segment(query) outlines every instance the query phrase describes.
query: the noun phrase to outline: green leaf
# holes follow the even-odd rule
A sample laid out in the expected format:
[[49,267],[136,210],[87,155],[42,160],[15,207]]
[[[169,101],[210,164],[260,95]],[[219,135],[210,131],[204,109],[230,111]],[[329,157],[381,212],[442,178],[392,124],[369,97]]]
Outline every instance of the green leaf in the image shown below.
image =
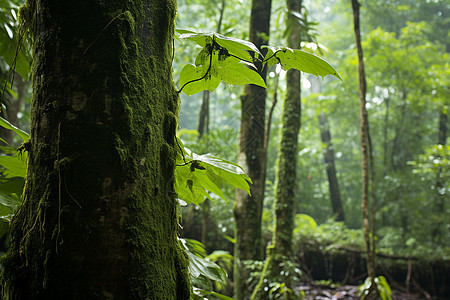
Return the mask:
[[205,259],[200,258],[189,251],[187,251],[190,263],[189,267],[189,271],[192,276],[197,278],[201,275],[209,279],[216,281],[220,283],[226,283],[227,275],[224,269],[223,269],[215,263]]
[[204,47],[208,44],[211,44],[213,40],[222,47],[227,49],[229,53],[234,55],[243,60],[252,61],[252,56],[246,51],[251,51],[256,53],[262,56],[260,52],[256,46],[251,42],[231,37],[226,37],[220,34],[216,33],[186,33],[179,36],[180,39],[184,39],[192,41],[196,43],[202,47]]
[[254,84],[262,87],[266,89],[266,84],[260,75],[256,71],[255,65],[242,61],[237,61],[233,58],[225,59],[223,63],[219,64],[218,68],[220,71],[219,77],[225,82],[229,84],[236,85]]
[[286,47],[280,47],[264,46],[261,48],[265,48],[269,51],[267,52],[265,62],[271,65],[278,63],[280,63],[283,69],[287,71],[292,68],[308,73],[318,76],[324,77],[327,75],[332,75],[341,80],[342,80],[341,76],[338,73],[327,61],[314,54],[304,51],[290,48]]
[[207,34],[201,33],[199,34],[188,33],[180,35],[180,39],[185,39],[193,41],[202,47],[195,60],[195,65],[185,65],[181,71],[179,79],[180,83],[180,89],[190,96],[204,90],[214,91],[217,87],[221,80],[229,84],[238,85],[253,84],[266,87],[265,83],[252,63],[253,59],[249,52],[250,51],[260,54],[255,45],[249,42],[233,38],[226,37],[219,34],[211,33]]
[[186,251],[188,255],[190,264],[189,269],[190,275],[196,278],[203,276],[209,279],[222,283],[226,283],[227,275],[224,269],[219,266],[215,263],[209,260],[204,258],[204,254],[200,252],[200,256],[193,253],[199,252],[198,246],[204,251],[204,245],[198,241],[193,240],[189,239],[180,239],[180,240]]
[[251,51],[258,54],[258,55],[262,56],[261,52],[258,49],[254,44],[248,41],[243,40],[231,37],[226,37],[222,35],[218,34],[214,34],[216,42],[221,46],[227,49],[229,53],[236,56],[242,60],[253,61],[252,56],[246,51]]
[[188,64],[183,67],[180,73],[179,80],[181,89],[186,95],[191,96],[196,93],[206,90],[213,92],[221,82],[220,78],[210,75],[205,77],[205,75],[208,70],[208,66],[202,66],[198,67],[192,64]]
[[25,181],[23,177],[11,177],[9,178],[0,178],[0,193],[2,192],[6,194],[15,194],[19,196],[22,194],[24,186]]
[[9,129],[13,131],[17,134],[22,138],[24,142],[28,141],[29,137],[29,134],[13,125],[8,121],[5,119],[1,117],[0,118],[0,126],[5,127],[3,128]]
[[[195,295],[203,297],[204,296],[208,295],[212,295],[220,299],[229,300],[235,300],[232,298],[227,296],[216,292],[210,291],[209,291],[195,287],[193,287],[194,293]],[[200,298],[203,299],[208,299],[206,298]]]
[[6,175],[8,175],[5,177],[25,177],[26,175],[26,162],[25,164],[26,157],[12,156],[4,155],[0,155],[0,166],[1,166],[7,169]]
[[11,195],[3,192],[4,191],[0,191],[0,204],[6,207],[10,208],[11,211],[8,212],[8,214],[12,213],[20,204],[21,202],[20,197]]
[[[13,217],[14,211],[14,209],[8,206],[6,206],[0,203],[0,219],[9,223],[10,222],[12,217]],[[3,232],[2,236],[4,234]]]
[[[13,10],[17,14],[18,7],[11,1],[5,1],[1,4],[0,13],[0,57],[3,57],[4,61],[12,68],[14,67],[15,71],[26,80],[27,80],[31,66],[31,55],[29,51],[27,51],[27,45],[24,39],[18,35],[18,22],[12,12]],[[19,40],[21,43],[19,52],[17,52],[19,46]]]
[[210,198],[206,190],[218,196],[228,203],[221,189],[221,184],[230,184],[235,187],[241,189],[250,194],[250,188],[249,183],[252,183],[251,179],[245,174],[242,168],[238,165],[220,158],[209,155],[198,155],[183,146],[182,142],[177,138],[178,143],[183,152],[183,155],[179,154],[177,162],[175,186],[175,190],[179,198],[187,203],[193,203],[199,205],[206,198]]

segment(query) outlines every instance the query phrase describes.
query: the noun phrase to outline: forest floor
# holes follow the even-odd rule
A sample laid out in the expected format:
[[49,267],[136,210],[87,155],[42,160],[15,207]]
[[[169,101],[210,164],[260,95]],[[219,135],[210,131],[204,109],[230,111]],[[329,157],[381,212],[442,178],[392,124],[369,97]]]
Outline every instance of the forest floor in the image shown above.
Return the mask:
[[[359,300],[360,298],[358,288],[358,286],[351,285],[347,285],[341,286],[335,288],[330,286],[308,286],[300,286],[299,290],[304,292],[307,296],[303,300],[338,300],[342,299],[349,300]],[[392,300],[420,300],[424,299],[437,300],[444,300],[447,298],[439,298],[431,297],[427,295],[416,293],[408,293],[394,289],[392,292]]]

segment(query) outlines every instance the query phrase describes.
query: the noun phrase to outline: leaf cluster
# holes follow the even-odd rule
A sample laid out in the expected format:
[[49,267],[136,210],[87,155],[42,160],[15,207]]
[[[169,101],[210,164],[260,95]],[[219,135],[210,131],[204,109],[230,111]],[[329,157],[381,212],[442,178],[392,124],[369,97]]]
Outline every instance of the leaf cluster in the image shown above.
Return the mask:
[[194,42],[201,47],[194,64],[188,64],[184,66],[180,73],[180,88],[179,92],[183,91],[189,96],[204,90],[214,91],[221,81],[233,85],[238,85],[253,84],[266,88],[266,85],[255,65],[256,62],[262,62],[263,69],[266,63],[272,65],[280,63],[284,70],[295,69],[318,76],[332,75],[342,80],[339,74],[328,62],[317,56],[305,51],[282,47],[263,46],[267,51],[265,58],[255,45],[250,42],[230,37],[226,37],[216,33],[195,33],[191,32],[187,33],[183,30],[177,30],[182,33],[179,37],[180,40],[189,40]]
[[183,201],[185,205],[192,203],[198,205],[207,198],[211,198],[208,192],[213,193],[228,203],[226,198],[223,193],[221,188],[223,184],[228,184],[241,189],[250,194],[250,188],[249,183],[252,183],[251,179],[245,174],[242,168],[238,165],[229,161],[207,154],[203,155],[199,155],[186,148],[181,141],[177,137],[180,150],[177,160],[176,177],[175,189],[178,195],[179,199]]

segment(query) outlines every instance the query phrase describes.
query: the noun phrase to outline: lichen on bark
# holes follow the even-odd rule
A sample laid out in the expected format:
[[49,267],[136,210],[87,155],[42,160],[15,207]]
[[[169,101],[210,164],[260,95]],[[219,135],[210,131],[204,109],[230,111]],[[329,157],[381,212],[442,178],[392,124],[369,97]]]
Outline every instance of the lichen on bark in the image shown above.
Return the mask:
[[96,0],[85,6],[76,1],[26,1],[23,17],[31,26],[34,39],[33,92],[31,119],[31,147],[28,158],[28,171],[23,203],[11,224],[12,240],[10,249],[2,263],[4,267],[2,280],[4,299],[190,299],[190,289],[187,259],[177,240],[177,204],[173,187],[176,150],[175,135],[179,99],[171,77],[172,45],[176,1],[142,1]]

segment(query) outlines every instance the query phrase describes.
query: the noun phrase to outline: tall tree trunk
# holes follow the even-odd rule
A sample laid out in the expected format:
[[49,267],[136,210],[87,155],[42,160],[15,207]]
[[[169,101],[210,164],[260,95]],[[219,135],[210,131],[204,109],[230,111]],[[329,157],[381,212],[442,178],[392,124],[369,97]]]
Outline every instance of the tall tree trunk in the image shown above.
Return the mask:
[[[440,215],[447,210],[445,210],[445,203],[448,202],[447,198],[446,193],[442,193],[442,189],[445,189],[445,181],[442,177],[442,167],[439,167],[437,171],[436,178],[436,193],[435,191],[436,198],[434,208],[436,215]],[[447,130],[448,116],[446,112],[443,107],[439,114],[439,121],[438,142],[438,146],[442,147],[446,145],[447,135]],[[447,231],[442,229],[444,228],[443,222],[443,218],[439,218],[437,222],[434,224],[431,235],[434,242],[441,245],[443,240],[442,236]]]
[[173,187],[176,150],[175,136],[179,99],[171,76],[172,46],[176,1],[126,1],[122,0],[90,1],[88,5],[80,5],[79,1],[28,0],[20,13],[34,34],[33,103],[31,114],[31,138],[29,142],[28,170],[23,203],[11,223],[12,246],[3,261],[3,287],[4,299],[189,299],[190,294],[187,259],[177,240],[177,203]]
[[199,134],[198,141],[202,138],[204,134],[209,134],[209,130],[210,116],[209,109],[210,91],[206,90],[204,91],[203,92],[202,103],[199,114],[199,118],[197,130]]
[[[295,196],[298,147],[298,137],[301,121],[301,88],[300,84],[301,74],[298,70],[290,69],[286,75],[286,98],[284,99],[281,126],[281,137],[277,161],[276,188],[276,197],[274,205],[275,223],[275,229],[273,237],[273,245],[268,249],[266,265],[262,273],[258,285],[254,291],[251,299],[269,299],[269,295],[266,284],[271,281],[284,282],[287,288],[292,289],[291,284],[291,271],[283,272],[282,262],[291,260],[292,252],[292,235],[294,224],[294,202]],[[302,1],[294,0],[287,0],[286,4],[289,12],[287,22],[290,34],[287,38],[287,46],[295,49],[299,49],[301,39],[299,26],[296,19],[291,12],[301,13],[302,7]],[[288,292],[283,299],[290,299],[291,297]]]
[[388,141],[389,121],[389,113],[390,99],[386,98],[384,101],[386,108],[385,116],[384,120],[383,141],[383,177],[387,175],[388,169],[388,146],[389,142]]
[[447,135],[448,127],[447,129],[448,119],[448,114],[443,107],[439,114],[439,125],[438,140],[438,144],[441,145],[446,145]]
[[361,45],[360,22],[360,3],[356,0],[352,0],[354,30],[357,48],[359,65],[360,104],[360,111],[361,115],[360,124],[361,146],[362,154],[362,177],[363,181],[362,188],[362,201],[363,223],[363,228],[367,254],[368,257],[367,262],[368,275],[373,281],[376,275],[373,257],[372,247],[375,246],[371,243],[370,232],[369,207],[369,152],[368,129],[368,121],[366,107],[366,83],[364,67],[363,51]]
[[335,220],[345,222],[345,217],[344,210],[342,205],[339,186],[337,178],[334,157],[335,156],[333,146],[331,142],[331,136],[328,121],[325,113],[322,111],[318,116],[321,134],[321,140],[326,146],[324,153],[324,157],[329,184],[330,195],[333,212],[337,219]]
[[[263,260],[263,249],[261,233],[261,222],[265,182],[265,168],[266,152],[264,147],[266,90],[259,86],[247,85],[241,99],[241,118],[239,152],[238,158],[239,162],[253,182],[251,186],[251,196],[238,189],[236,193],[236,203],[234,209],[236,224],[235,262],[234,281],[236,300],[248,299],[250,294],[248,287],[247,274],[243,267],[243,260]],[[253,0],[250,19],[250,34],[249,39],[259,48],[263,45],[268,43],[270,23],[271,0]],[[257,62],[256,66],[262,77],[266,79],[266,69],[262,70],[262,64]]]

